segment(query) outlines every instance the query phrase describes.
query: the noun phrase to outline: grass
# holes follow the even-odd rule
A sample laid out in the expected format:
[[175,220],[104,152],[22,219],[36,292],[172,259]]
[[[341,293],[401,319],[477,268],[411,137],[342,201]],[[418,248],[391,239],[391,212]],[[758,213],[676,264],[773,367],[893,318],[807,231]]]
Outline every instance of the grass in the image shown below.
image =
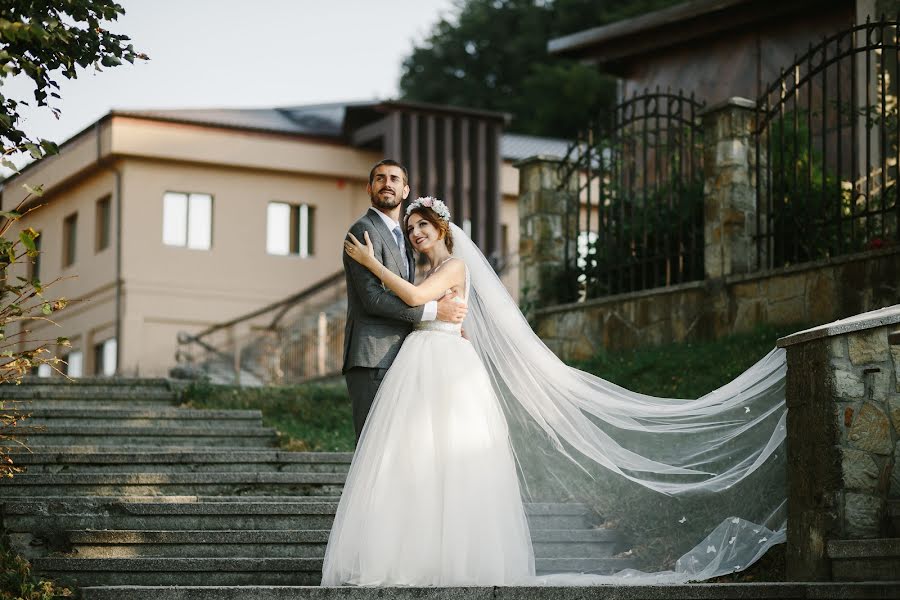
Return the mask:
[[185,405],[195,408],[218,409],[257,409],[262,412],[264,424],[279,430],[279,446],[287,450],[296,451],[352,451],[356,442],[352,421],[350,401],[345,386],[343,382],[332,384],[311,384],[294,386],[250,388],[202,383],[192,383],[184,394]]
[[685,398],[697,398],[725,384],[747,369],[773,349],[778,338],[803,329],[804,325],[762,325],[749,332],[731,335],[717,340],[679,343],[656,347],[610,353],[603,352],[586,361],[571,363],[577,368],[592,373],[635,392],[662,397]]

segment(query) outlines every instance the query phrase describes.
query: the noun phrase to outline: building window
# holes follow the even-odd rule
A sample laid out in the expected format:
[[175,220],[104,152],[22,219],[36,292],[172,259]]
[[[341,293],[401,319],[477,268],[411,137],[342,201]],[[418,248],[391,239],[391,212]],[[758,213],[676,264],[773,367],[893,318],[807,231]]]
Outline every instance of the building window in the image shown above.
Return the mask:
[[505,263],[509,256],[509,226],[506,224],[501,224],[500,229],[500,255],[504,262]]
[[167,192],[164,196],[163,209],[163,242],[167,245],[206,250],[211,248],[212,208],[212,196],[208,194]]
[[117,341],[114,337],[94,345],[94,354],[95,374],[101,376],[111,376],[115,375],[117,367]]
[[111,196],[107,195],[96,202],[96,228],[95,251],[99,252],[105,249],[109,246],[111,237]]
[[73,378],[83,377],[83,353],[80,351],[72,351],[65,357],[66,367],[66,375]]
[[302,257],[308,257],[314,255],[314,221],[315,207],[306,204],[294,205],[281,202],[269,202],[267,212],[267,253],[274,255],[296,255]]
[[63,228],[63,266],[66,267],[73,265],[76,259],[77,237],[77,213],[73,213],[64,219]]
[[42,237],[39,231],[38,234],[34,239],[35,248],[37,252],[35,256],[31,258],[31,261],[28,266],[28,275],[29,279],[40,279],[41,257],[41,249]]
[[48,378],[52,376],[53,372],[51,365],[47,364],[40,364],[37,369],[37,377],[42,378]]

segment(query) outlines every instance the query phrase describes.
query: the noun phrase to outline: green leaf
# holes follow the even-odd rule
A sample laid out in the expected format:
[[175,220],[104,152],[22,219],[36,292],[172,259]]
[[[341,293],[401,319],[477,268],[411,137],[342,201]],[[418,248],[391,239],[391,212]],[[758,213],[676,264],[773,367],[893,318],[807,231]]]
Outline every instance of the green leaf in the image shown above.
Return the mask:
[[12,220],[16,220],[20,218],[21,214],[17,212],[13,211],[0,211],[0,216]]
[[19,239],[29,252],[37,252],[36,244],[34,240],[36,236],[33,235],[33,230],[25,230],[19,233]]
[[11,161],[5,158],[0,158],[0,165],[17,173],[19,172],[18,167]]
[[35,159],[39,159],[43,157],[43,153],[38,145],[28,142],[27,142],[22,145],[31,155]]
[[48,315],[52,314],[53,310],[51,304],[46,302],[42,305],[42,312],[44,315]]
[[44,186],[40,185],[33,187],[28,184],[23,184],[23,188],[31,195],[37,196],[39,197],[43,195],[43,187]]

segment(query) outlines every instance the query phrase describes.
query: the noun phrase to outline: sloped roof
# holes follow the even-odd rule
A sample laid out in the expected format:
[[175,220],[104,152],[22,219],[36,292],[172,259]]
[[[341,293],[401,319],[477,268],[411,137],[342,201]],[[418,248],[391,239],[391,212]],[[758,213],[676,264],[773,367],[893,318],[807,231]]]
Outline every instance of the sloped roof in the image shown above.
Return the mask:
[[[302,106],[250,109],[238,108],[115,110],[114,115],[193,124],[327,138],[338,138],[342,136],[345,117],[348,108],[371,106],[371,102],[338,103]],[[501,139],[501,158],[513,161],[540,154],[564,156],[569,142],[562,139],[504,133]]]

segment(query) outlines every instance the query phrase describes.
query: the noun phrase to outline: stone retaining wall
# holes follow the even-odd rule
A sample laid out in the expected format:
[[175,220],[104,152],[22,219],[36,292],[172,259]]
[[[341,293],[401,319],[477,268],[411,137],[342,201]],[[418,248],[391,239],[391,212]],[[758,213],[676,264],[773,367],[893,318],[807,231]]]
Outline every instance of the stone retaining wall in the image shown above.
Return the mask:
[[584,360],[603,350],[618,350],[714,337],[750,330],[759,323],[816,325],[890,305],[900,304],[900,247],[863,253],[792,267],[749,274],[731,275],[719,279],[608,297],[579,303],[555,306],[535,311],[532,319],[537,333],[554,352],[565,360]]

